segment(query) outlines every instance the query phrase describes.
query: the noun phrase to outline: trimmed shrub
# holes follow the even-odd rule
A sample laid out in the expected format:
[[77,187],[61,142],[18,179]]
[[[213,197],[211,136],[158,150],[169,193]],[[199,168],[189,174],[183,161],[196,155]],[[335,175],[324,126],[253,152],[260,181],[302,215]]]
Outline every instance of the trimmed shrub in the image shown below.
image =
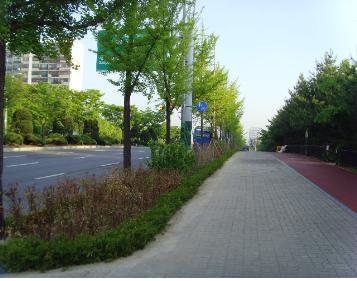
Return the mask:
[[63,135],[56,133],[52,133],[54,134],[50,134],[46,139],[46,144],[65,145],[68,144],[67,140]]
[[30,135],[33,133],[32,113],[28,110],[29,109],[24,108],[16,110],[13,116],[13,126],[16,132],[17,132],[23,136]]
[[177,143],[173,143],[168,145],[158,144],[151,145],[151,159],[148,164],[150,168],[159,169],[159,170],[164,169],[171,169],[186,173],[194,167],[196,163],[195,157],[193,151],[188,149],[182,144]]
[[5,136],[5,144],[10,145],[22,145],[24,140],[22,136],[22,135],[12,132],[8,132]]

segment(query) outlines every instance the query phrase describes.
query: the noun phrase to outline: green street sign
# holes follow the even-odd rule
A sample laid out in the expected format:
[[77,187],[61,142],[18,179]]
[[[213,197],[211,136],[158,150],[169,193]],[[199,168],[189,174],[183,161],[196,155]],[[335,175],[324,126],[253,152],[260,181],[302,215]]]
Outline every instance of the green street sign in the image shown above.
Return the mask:
[[[104,54],[108,56],[114,56],[114,55],[111,50],[105,48],[104,40],[108,40],[107,33],[105,30],[102,30],[98,32],[97,45],[97,50],[96,71],[99,72],[104,72],[108,71],[108,64],[100,54]],[[127,41],[129,36],[126,35],[125,34],[121,40],[119,40],[113,36],[112,40],[113,42],[123,42]],[[133,37],[136,39],[140,39],[144,38],[145,34],[144,32],[137,34]],[[122,43],[119,43],[117,47],[117,52],[123,52],[123,48],[120,44]]]

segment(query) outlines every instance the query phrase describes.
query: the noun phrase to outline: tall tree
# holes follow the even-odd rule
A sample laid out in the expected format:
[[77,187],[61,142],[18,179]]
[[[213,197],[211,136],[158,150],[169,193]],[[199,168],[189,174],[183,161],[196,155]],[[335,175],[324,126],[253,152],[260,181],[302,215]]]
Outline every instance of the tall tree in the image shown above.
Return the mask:
[[4,91],[6,67],[6,51],[7,47],[14,54],[32,53],[40,57],[47,55],[54,57],[61,53],[70,61],[72,44],[75,39],[83,37],[86,33],[88,28],[96,25],[101,22],[110,14],[109,11],[121,9],[127,1],[123,0],[115,0],[111,1],[101,0],[75,0],[55,1],[39,0],[35,1],[27,0],[2,0],[0,3],[0,17],[1,21],[0,30],[0,137],[0,237],[4,237],[5,222],[4,224],[3,200],[2,196],[3,190],[2,182],[3,168],[3,143],[4,121]]
[[[158,16],[155,22],[156,26],[159,26],[162,31],[160,40],[157,45],[157,47],[153,53],[154,60],[153,61],[155,70],[151,74],[151,78],[153,79],[156,89],[165,108],[166,122],[166,133],[165,140],[168,145],[171,140],[171,116],[174,109],[182,105],[184,95],[187,90],[188,70],[185,61],[187,54],[190,41],[190,36],[194,23],[194,19],[184,22],[182,21],[181,14],[182,5],[178,2],[171,2],[171,4],[167,5]],[[168,17],[171,22],[166,22]]]
[[[103,24],[103,32],[98,33],[98,38],[101,42],[103,47],[102,50],[98,50],[98,54],[107,64],[107,73],[117,73],[119,77],[115,80],[109,79],[111,83],[119,87],[120,92],[124,94],[124,115],[123,119],[124,149],[124,168],[131,168],[131,162],[130,111],[130,100],[133,92],[140,92],[145,95],[152,95],[152,89],[148,82],[149,73],[153,72],[152,54],[161,36],[162,32],[161,27],[155,24],[155,20],[162,11],[166,8],[169,3],[182,0],[173,0],[169,1],[163,0],[127,0],[125,8],[118,13],[114,13],[114,17],[110,19]],[[165,22],[171,22],[170,14]]]

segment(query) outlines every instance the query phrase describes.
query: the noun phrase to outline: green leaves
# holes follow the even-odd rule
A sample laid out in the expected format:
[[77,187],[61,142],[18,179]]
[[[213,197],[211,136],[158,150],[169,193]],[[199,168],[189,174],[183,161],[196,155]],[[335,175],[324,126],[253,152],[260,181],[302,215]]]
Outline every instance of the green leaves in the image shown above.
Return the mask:
[[308,79],[300,75],[294,90],[290,92],[290,97],[270,122],[267,130],[262,133],[262,148],[270,150],[275,149],[275,146],[289,144],[303,144],[305,141],[304,137],[306,129],[309,128],[309,144],[323,145],[329,144],[332,150],[337,147],[342,147],[352,149],[357,149],[357,111],[355,110],[357,106],[357,77],[356,64],[351,60],[343,60],[339,65],[331,52],[326,54],[321,62],[317,62],[315,71]]

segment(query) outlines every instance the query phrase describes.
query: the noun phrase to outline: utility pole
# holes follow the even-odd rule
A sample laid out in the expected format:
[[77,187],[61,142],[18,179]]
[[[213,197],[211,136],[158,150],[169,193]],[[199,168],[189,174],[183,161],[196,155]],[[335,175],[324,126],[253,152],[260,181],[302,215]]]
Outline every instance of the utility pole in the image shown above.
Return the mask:
[[[184,96],[184,102],[182,106],[181,113],[181,140],[187,147],[191,148],[192,124],[192,93],[193,71],[194,47],[194,42],[192,30],[190,36],[190,41],[186,59],[186,67],[188,68],[189,76],[187,83],[187,87],[188,91]],[[188,23],[187,16],[187,3],[185,3],[183,11],[183,21]]]

